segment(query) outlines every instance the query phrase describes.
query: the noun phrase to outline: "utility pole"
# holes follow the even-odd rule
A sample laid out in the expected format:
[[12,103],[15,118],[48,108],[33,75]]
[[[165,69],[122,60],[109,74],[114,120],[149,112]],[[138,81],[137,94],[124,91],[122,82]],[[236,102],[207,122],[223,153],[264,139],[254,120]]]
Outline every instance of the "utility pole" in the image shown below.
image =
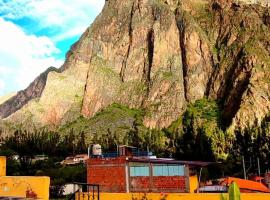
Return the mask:
[[246,175],[245,162],[244,156],[242,156],[242,163],[243,167],[244,179],[247,179]]
[[[261,173],[260,168],[260,161],[258,157],[257,157],[258,171],[258,173],[259,177]],[[261,180],[260,181],[261,183]]]

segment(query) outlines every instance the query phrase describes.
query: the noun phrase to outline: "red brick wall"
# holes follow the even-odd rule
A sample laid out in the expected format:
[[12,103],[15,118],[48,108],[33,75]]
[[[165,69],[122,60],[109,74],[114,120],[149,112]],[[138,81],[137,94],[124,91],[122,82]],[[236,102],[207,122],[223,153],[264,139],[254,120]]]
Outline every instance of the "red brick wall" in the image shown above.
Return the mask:
[[171,191],[180,192],[185,192],[186,189],[185,178],[184,176],[154,176],[153,179],[153,187],[156,191],[173,192]]
[[[125,166],[127,163],[126,157],[121,157],[119,158],[108,158],[110,159],[93,158],[89,159],[87,163],[87,183],[92,184],[100,184],[100,192],[105,192],[126,193],[126,175]],[[185,176],[154,176],[152,177],[129,177],[129,186],[131,192],[186,192]]]
[[151,177],[130,177],[130,191],[133,192],[185,192],[186,190],[185,177],[183,176],[155,176]]
[[130,191],[133,192],[146,192],[150,191],[150,181],[149,177],[130,177]]
[[89,159],[87,163],[87,183],[90,184],[99,184],[100,186],[100,191],[103,192],[126,192],[126,184],[125,167],[126,159],[124,158],[112,158],[108,159]]

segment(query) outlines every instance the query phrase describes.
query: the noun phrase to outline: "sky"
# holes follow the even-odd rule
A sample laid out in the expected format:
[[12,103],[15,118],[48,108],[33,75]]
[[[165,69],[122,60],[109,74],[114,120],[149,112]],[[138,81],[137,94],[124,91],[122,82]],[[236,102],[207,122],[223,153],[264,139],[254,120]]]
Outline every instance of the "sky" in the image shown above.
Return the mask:
[[65,55],[71,45],[77,41],[81,35],[101,11],[104,5],[105,0],[0,0],[0,96],[2,96],[25,88],[41,73],[51,66],[59,67],[64,63]]

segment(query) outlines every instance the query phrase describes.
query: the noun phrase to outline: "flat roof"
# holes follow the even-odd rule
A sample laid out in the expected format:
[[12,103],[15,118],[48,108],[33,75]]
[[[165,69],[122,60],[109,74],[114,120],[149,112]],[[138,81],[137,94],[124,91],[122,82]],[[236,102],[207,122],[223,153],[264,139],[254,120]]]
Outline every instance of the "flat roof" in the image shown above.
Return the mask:
[[138,149],[137,147],[126,145],[120,145],[117,147],[125,147],[129,148]]
[[131,162],[139,162],[148,163],[165,164],[179,164],[184,165],[197,166],[204,167],[210,165],[216,164],[215,162],[211,162],[195,161],[182,161],[173,159],[165,158],[151,158],[143,157],[145,158],[139,157],[133,157],[128,159]]

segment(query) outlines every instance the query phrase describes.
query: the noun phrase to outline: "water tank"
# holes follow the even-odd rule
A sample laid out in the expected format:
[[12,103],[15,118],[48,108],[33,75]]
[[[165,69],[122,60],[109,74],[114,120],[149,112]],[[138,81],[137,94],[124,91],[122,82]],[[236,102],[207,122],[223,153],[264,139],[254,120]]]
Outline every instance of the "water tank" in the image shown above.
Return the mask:
[[98,144],[94,144],[92,148],[92,155],[95,156],[101,156],[102,154],[102,150],[101,145]]

